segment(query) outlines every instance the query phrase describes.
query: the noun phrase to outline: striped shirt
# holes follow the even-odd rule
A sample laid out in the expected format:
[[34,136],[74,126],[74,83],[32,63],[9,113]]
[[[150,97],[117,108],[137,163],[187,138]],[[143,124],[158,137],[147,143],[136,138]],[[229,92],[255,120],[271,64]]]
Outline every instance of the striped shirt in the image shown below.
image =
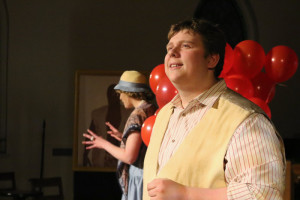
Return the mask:
[[[230,140],[224,160],[225,172],[225,178],[227,186],[227,199],[281,199],[284,188],[284,178],[283,174],[285,167],[283,160],[284,152],[281,151],[281,145],[270,122],[261,114],[251,114],[237,129]],[[158,159],[159,171],[168,161],[194,126],[198,123],[219,97],[227,88],[224,81],[220,81],[205,92],[195,98],[183,109],[179,95],[178,95],[171,101],[174,108],[173,114],[171,115],[168,127],[161,145]]]

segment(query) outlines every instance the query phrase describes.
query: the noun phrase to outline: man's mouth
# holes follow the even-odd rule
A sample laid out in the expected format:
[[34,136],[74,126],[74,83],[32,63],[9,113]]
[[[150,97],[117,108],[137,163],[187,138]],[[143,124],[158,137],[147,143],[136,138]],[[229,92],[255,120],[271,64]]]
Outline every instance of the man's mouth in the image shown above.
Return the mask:
[[176,63],[177,64],[172,64],[171,63],[170,68],[175,69],[173,68],[178,68],[184,65],[179,63],[178,64]]

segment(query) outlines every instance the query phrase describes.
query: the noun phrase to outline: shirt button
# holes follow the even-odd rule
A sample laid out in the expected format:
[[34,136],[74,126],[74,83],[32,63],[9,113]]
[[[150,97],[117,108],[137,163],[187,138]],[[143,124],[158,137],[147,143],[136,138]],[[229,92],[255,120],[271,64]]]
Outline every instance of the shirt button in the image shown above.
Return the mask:
[[175,141],[175,139],[172,139],[173,144]]

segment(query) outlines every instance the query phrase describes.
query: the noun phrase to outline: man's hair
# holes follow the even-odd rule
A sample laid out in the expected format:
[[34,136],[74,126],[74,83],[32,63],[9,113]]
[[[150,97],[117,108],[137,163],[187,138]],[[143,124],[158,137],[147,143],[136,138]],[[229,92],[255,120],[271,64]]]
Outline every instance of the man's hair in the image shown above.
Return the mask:
[[200,35],[205,49],[205,57],[209,56],[210,55],[218,54],[220,57],[219,63],[215,66],[214,70],[214,74],[217,79],[223,68],[225,52],[225,48],[226,44],[225,36],[222,30],[217,27],[218,26],[206,20],[193,18],[191,19],[182,21],[176,24],[172,25],[168,34],[168,40],[169,40],[175,35],[179,32],[185,30],[191,31]]

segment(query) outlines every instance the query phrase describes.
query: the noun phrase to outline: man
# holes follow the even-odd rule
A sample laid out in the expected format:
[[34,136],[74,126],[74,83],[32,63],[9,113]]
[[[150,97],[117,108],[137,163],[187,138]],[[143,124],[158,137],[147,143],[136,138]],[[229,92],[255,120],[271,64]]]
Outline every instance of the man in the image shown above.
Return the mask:
[[265,114],[259,107],[226,87],[224,80],[217,79],[223,66],[226,43],[222,31],[207,21],[193,19],[181,22],[172,26],[168,35],[167,53],[165,57],[165,71],[168,77],[178,91],[178,95],[169,103],[160,110],[155,123],[144,163],[144,199],[236,199],[281,199],[284,191],[285,163],[284,150],[282,140]]

